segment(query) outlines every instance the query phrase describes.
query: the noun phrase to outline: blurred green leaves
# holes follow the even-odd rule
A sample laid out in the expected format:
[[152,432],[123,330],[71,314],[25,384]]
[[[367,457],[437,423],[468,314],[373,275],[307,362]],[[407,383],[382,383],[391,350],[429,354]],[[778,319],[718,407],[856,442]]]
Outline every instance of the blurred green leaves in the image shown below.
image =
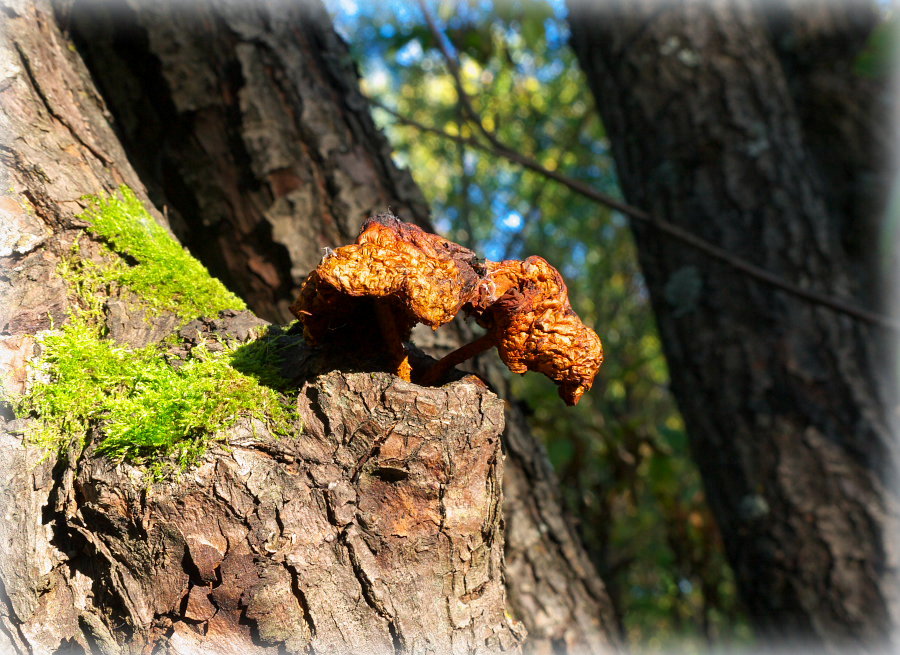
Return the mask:
[[896,7],[889,6],[886,11],[885,18],[871,33],[863,50],[857,57],[854,66],[857,73],[866,77],[881,78],[886,78],[890,75],[893,66],[897,59],[897,37],[900,32],[900,19]]

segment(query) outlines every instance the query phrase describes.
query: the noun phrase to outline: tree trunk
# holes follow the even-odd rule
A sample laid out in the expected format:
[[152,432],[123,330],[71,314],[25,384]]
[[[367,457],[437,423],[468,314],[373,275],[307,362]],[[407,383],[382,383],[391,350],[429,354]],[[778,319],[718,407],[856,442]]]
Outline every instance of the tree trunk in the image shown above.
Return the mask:
[[[888,539],[896,527],[897,501],[891,490],[897,446],[887,426],[892,387],[881,380],[885,336],[870,326],[774,289],[643,224],[634,224],[634,234],[672,376],[673,388],[745,603],[759,634],[776,640],[797,639],[814,648],[838,652],[881,647],[897,624],[897,551]],[[865,185],[865,166],[874,169],[881,163],[873,117],[887,121],[885,89],[856,78],[852,64],[874,23],[874,10],[845,11],[833,3],[789,3],[766,14],[753,4],[738,2],[645,3],[571,4],[572,44],[587,75],[609,135],[623,190],[628,201],[796,284],[842,297],[871,299],[872,217],[882,193]],[[863,237],[848,228],[863,205],[869,213],[858,227]]]
[[[470,380],[431,390],[410,386],[383,375],[333,373],[319,378],[310,367],[297,399],[307,430],[295,439],[272,441],[258,425],[233,429],[230,450],[214,453],[177,483],[146,488],[133,469],[97,458],[91,448],[38,464],[42,452],[23,443],[24,420],[3,412],[4,508],[3,554],[0,558],[0,641],[22,652],[52,652],[69,647],[110,652],[153,646],[181,653],[202,646],[234,653],[277,644],[287,652],[405,649],[411,652],[516,650],[520,630],[504,616],[506,591],[520,600],[511,612],[534,626],[533,651],[585,644],[597,652],[613,643],[605,593],[567,521],[541,449],[521,426],[507,436],[516,485],[505,487],[517,541],[506,553],[512,562],[528,561],[521,577],[510,567],[504,582],[499,512],[501,403]],[[396,171],[359,95],[348,54],[320,13],[305,21],[297,14],[279,17],[238,5],[200,19],[146,3],[124,11],[114,31],[126,53],[105,60],[131,100],[160,112],[133,115],[137,128],[115,111],[117,135],[110,126],[111,114],[72,44],[60,32],[56,21],[74,29],[79,20],[68,2],[51,11],[45,3],[4,3],[3,128],[4,221],[2,334],[5,392],[21,392],[35,332],[65,322],[69,300],[56,266],[85,225],[74,217],[84,206],[81,195],[112,190],[124,181],[145,201],[145,184],[178,233],[200,250],[216,273],[233,281],[263,313],[278,319],[296,281],[320,258],[320,247],[348,241],[365,214],[390,204],[402,217],[424,221],[425,207],[409,177]],[[212,336],[229,326],[227,317],[214,324]],[[80,27],[103,25],[99,14]],[[281,60],[266,59],[284,45]]]
[[[48,585],[36,599],[6,561],[3,578],[8,597],[6,624],[11,643],[19,652],[49,652],[76,643],[88,652],[255,653],[274,648],[291,653],[507,652],[519,650],[517,628],[505,617],[500,509],[502,402],[472,377],[427,391],[388,374],[331,372],[305,382],[297,398],[304,429],[296,438],[274,438],[262,423],[243,423],[229,430],[228,449],[211,453],[198,468],[176,480],[147,487],[143,472],[86,451],[69,464],[14,470],[7,509],[42,514],[27,492],[34,478],[49,487],[49,502],[42,515],[52,538],[48,544],[9,536],[16,554],[28,547],[54,562],[50,573],[28,581]],[[12,421],[3,444],[6,454],[20,457],[20,446],[11,439],[19,424]],[[309,352],[301,348],[290,365],[297,368]],[[229,328],[220,322],[208,339]]]
[[114,117],[114,126],[156,205],[166,207],[174,230],[184,245],[264,319],[285,323],[294,319],[288,310],[302,281],[321,259],[323,249],[352,242],[366,217],[390,207],[403,221],[427,220],[428,207],[409,174],[397,169],[390,160],[389,146],[375,128],[359,90],[353,62],[322,9],[308,3],[275,10],[260,2],[130,2],[75,1],[56,3],[58,19],[78,47]]
[[[59,22],[68,28],[112,112],[123,143],[157,205],[166,207],[174,230],[215,275],[228,282],[259,315],[278,322],[292,319],[286,309],[307,273],[318,263],[324,249],[352,241],[365,217],[390,207],[398,216],[433,231],[423,197],[407,171],[398,170],[391,160],[389,145],[373,123],[348,50],[319,5],[267,7],[264,3],[191,3],[189,10],[179,9],[179,3],[73,3],[59,3]],[[586,648],[594,652],[610,650],[617,642],[617,624],[604,587],[563,509],[556,479],[543,450],[531,434],[518,405],[507,404],[505,501],[507,586],[512,614],[526,625],[530,636],[526,647],[536,652]],[[456,323],[437,332],[416,331],[414,341],[437,357],[472,339],[464,323]],[[479,359],[478,370],[504,396],[508,396],[493,353]],[[146,102],[145,89],[152,89],[154,102]]]
[[[227,435],[228,448],[210,452],[196,469],[170,482],[151,484],[142,470],[95,454],[99,427],[90,433],[87,448],[75,444],[64,456],[40,462],[41,450],[22,442],[31,419],[10,416],[5,405],[2,429],[4,545],[0,559],[0,641],[4,651],[30,652],[254,652],[277,648],[281,652],[517,652],[520,634],[506,615],[500,511],[502,402],[473,377],[427,390],[379,373],[318,373],[341,363],[313,358],[304,345],[283,363],[295,378],[306,379],[296,398],[303,431],[294,437],[275,439],[261,423],[240,422]],[[74,215],[82,208],[81,194],[112,190],[121,180],[142,189],[105,118],[103,107],[76,55],[61,37],[46,4],[4,7],[10,24],[3,65],[4,167],[4,210],[8,218],[4,255],[4,363],[11,372],[6,392],[22,391],[24,360],[34,355],[33,333],[66,320],[67,287],[55,269],[83,225]],[[241,334],[263,322],[244,313],[193,324],[181,331],[182,342]],[[117,332],[148,336],[143,316],[128,310],[115,316],[134,327]]]

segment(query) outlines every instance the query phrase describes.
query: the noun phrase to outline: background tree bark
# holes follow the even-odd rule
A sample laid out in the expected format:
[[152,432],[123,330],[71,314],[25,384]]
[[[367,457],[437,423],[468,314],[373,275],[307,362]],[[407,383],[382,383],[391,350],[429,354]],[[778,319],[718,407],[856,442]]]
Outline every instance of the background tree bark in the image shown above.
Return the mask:
[[[180,16],[175,6],[123,5],[115,25],[94,6],[90,20],[80,19],[79,6],[4,2],[3,124],[4,204],[14,236],[4,251],[3,360],[13,390],[21,389],[24,359],[33,353],[33,333],[64,321],[68,301],[55,267],[82,226],[74,217],[83,207],[82,194],[110,191],[124,181],[145,199],[145,186],[179,233],[218,275],[232,282],[262,314],[280,319],[295,282],[321,257],[320,248],[348,241],[368,212],[389,205],[401,216],[427,225],[426,209],[408,175],[396,171],[359,95],[351,60],[321,10],[276,16],[238,3],[218,11]],[[87,455],[35,465],[40,454],[21,444],[22,423],[7,414],[2,443],[9,466],[2,513],[22,522],[4,533],[2,625],[7,644],[40,653],[67,647],[115,651],[125,639],[147,644],[164,637],[176,652],[199,632],[223,633],[238,648],[278,643],[291,652],[318,645],[328,650],[353,649],[370,637],[387,648],[429,649],[516,648],[515,626],[504,618],[495,488],[472,508],[479,516],[428,555],[396,550],[392,535],[341,521],[368,496],[360,485],[399,485],[436,513],[454,499],[427,495],[472,469],[471,488],[491,489],[501,471],[488,427],[500,425],[490,393],[479,392],[475,422],[483,426],[484,444],[468,443],[478,462],[454,451],[452,473],[439,461],[399,481],[396,462],[380,468],[376,457],[364,477],[335,461],[337,480],[315,481],[309,471],[323,463],[257,440],[242,443],[234,453],[214,455],[216,475],[203,468],[187,487],[166,490],[167,500],[143,497],[127,480],[127,468],[111,467]],[[507,581],[513,614],[527,622],[533,636],[528,647],[539,652],[577,646],[599,651],[616,642],[605,592],[561,509],[561,499],[541,448],[518,421],[506,436],[514,483],[505,488],[514,543],[507,549]],[[289,497],[296,492],[309,500],[308,517],[324,518],[340,538],[325,551],[347,551],[337,570],[350,574],[342,596],[311,605],[296,560],[269,550],[273,515],[279,534],[298,533],[280,523],[292,509],[231,475],[244,457]],[[202,527],[193,537],[170,504],[179,498],[184,507],[231,502],[215,495],[220,472],[243,494],[224,528]],[[100,65],[91,71],[110,100],[111,114],[72,44],[58,29],[57,20],[90,52],[80,30],[96,29],[90,40],[125,91],[106,90]],[[341,637],[314,616],[354,598],[357,607]],[[209,562],[220,556],[218,576],[231,556],[234,581],[213,580]],[[369,424],[358,443],[342,444],[351,451],[388,435]],[[428,575],[398,568],[395,557],[431,563]],[[226,551],[193,553],[190,541],[223,543]],[[236,595],[254,555],[253,574],[264,581]],[[429,590],[425,596],[399,598],[412,578]],[[251,515],[239,508],[254,495],[265,509]],[[446,563],[471,553],[459,578]],[[122,553],[131,551],[149,570],[129,568]],[[437,390],[426,405],[446,408],[447,397]],[[273,589],[279,589],[295,603],[276,607]],[[119,101],[144,107],[130,115],[117,110]],[[373,562],[363,557],[362,542],[379,553]],[[334,423],[316,439],[331,439],[337,430]],[[458,602],[477,612],[470,622]],[[221,592],[196,591],[209,583]],[[300,395],[320,394],[321,384]],[[388,514],[374,516],[383,528]],[[300,626],[288,635],[284,623]]]
[[[177,2],[76,3],[58,3],[59,22],[68,29],[109,106],[124,146],[158,206],[166,208],[177,235],[216,275],[230,284],[260,316],[279,322],[293,319],[286,309],[301,281],[320,259],[323,249],[352,241],[365,217],[390,207],[398,216],[433,231],[425,201],[408,172],[395,168],[387,141],[374,125],[350,55],[320,4],[307,2],[301,7],[268,7],[263,3],[191,3],[187,10]],[[530,634],[527,646],[537,652],[586,648],[599,653],[617,644],[617,624],[606,591],[563,508],[557,481],[542,448],[529,431],[519,406],[507,403],[505,500],[507,585],[513,615],[524,622]],[[438,332],[417,331],[413,340],[437,357],[472,339],[466,325],[457,323]],[[505,398],[509,396],[493,352],[479,359],[479,370]]]
[[375,128],[358,88],[353,62],[322,8],[306,2],[297,7],[276,9],[254,2],[201,3],[120,1],[111,3],[78,0],[56,3],[59,20],[77,46],[114,118],[114,126],[156,205],[166,208],[178,238],[263,319],[285,323],[294,319],[287,309],[303,279],[320,261],[323,248],[345,244],[355,238],[364,219],[388,207],[404,221],[427,221],[428,207],[410,175],[392,165],[389,146]]
[[[882,210],[885,153],[880,151],[879,127],[890,124],[885,84],[860,78],[852,65],[876,22],[877,10],[869,3],[786,3],[764,7],[748,2],[570,4],[571,42],[587,75],[608,132],[624,194],[630,202],[799,285],[873,304],[874,235]],[[672,377],[672,385],[745,603],[759,634],[776,640],[799,639],[817,650],[874,649],[882,647],[898,621],[896,528],[897,500],[890,486],[895,479],[896,443],[887,423],[895,387],[884,378],[885,335],[872,327],[777,291],[642,224],[633,228]]]

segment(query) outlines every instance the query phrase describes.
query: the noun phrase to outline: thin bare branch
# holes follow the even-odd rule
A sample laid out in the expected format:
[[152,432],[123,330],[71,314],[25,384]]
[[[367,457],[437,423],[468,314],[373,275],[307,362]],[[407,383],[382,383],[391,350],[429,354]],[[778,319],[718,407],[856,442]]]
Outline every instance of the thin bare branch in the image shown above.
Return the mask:
[[437,25],[424,0],[418,0],[420,9],[427,24],[434,36],[442,56],[453,79],[459,102],[470,119],[484,136],[493,146],[498,147],[502,145],[492,131],[487,129],[480,115],[475,108],[471,98],[464,89],[459,62],[451,52],[449,47],[451,43],[449,39]]
[[433,134],[505,159],[546,177],[554,180],[588,199],[608,207],[649,226],[755,279],[794,296],[854,318],[865,323],[894,331],[900,332],[900,321],[882,314],[859,307],[852,303],[825,293],[801,287],[769,271],[736,256],[690,232],[603,192],[598,191],[585,182],[570,177],[556,170],[547,169],[538,161],[511,148],[500,142],[487,144],[480,140],[451,134],[402,115],[374,99],[369,99],[373,105],[385,111],[402,123],[413,127],[422,132]]
[[[541,199],[552,180],[543,176],[543,181],[530,200],[531,208],[522,218],[522,224],[519,230],[507,242],[504,249],[504,259],[512,258],[516,248],[522,245],[525,240],[526,233],[534,220],[541,221],[543,213],[540,207]],[[572,149],[579,139],[591,115],[591,110],[587,108],[578,118],[575,124],[568,130],[566,135],[560,140],[559,146],[560,156],[557,158],[561,161],[564,155]]]

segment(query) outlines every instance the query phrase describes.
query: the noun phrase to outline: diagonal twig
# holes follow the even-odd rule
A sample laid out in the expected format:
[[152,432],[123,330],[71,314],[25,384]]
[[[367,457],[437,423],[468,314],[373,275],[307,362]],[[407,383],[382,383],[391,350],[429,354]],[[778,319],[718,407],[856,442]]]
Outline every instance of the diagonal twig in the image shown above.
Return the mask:
[[442,56],[453,79],[459,103],[469,118],[490,143],[495,146],[499,145],[496,136],[485,125],[464,88],[459,63],[456,57],[449,50],[449,39],[437,25],[424,0],[417,0],[424,18],[436,41]]
[[510,147],[501,141],[494,132],[488,130],[463,85],[459,63],[450,50],[449,39],[440,29],[423,0],[418,0],[419,7],[429,28],[434,36],[442,56],[453,79],[460,105],[488,144],[480,140],[453,135],[405,117],[376,101],[370,101],[404,123],[425,132],[434,134],[503,158],[560,183],[579,194],[654,228],[699,251],[755,279],[812,303],[826,307],[872,325],[900,332],[900,320],[871,311],[834,296],[801,287],[765,269],[736,256],[724,249],[676,225],[593,188],[588,184],[554,170],[547,169],[536,160]]
[[500,157],[560,183],[575,192],[593,201],[606,206],[649,226],[755,279],[794,296],[854,318],[865,323],[900,333],[900,321],[876,312],[871,311],[834,296],[801,287],[769,271],[736,256],[724,249],[688,231],[594,188],[586,183],[554,170],[547,169],[536,160],[499,142],[495,145],[477,139],[452,134],[402,115],[379,101],[369,98],[370,102],[399,121],[420,131],[470,146],[488,154]]

